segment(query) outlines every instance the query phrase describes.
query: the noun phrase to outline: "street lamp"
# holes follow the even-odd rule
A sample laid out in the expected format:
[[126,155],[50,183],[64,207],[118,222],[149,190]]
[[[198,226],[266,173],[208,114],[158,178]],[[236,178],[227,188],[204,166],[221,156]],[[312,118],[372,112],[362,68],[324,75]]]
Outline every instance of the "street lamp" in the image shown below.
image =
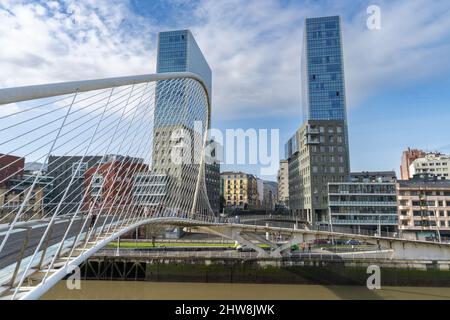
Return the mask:
[[381,237],[381,215],[379,215],[379,219],[378,232],[379,237]]

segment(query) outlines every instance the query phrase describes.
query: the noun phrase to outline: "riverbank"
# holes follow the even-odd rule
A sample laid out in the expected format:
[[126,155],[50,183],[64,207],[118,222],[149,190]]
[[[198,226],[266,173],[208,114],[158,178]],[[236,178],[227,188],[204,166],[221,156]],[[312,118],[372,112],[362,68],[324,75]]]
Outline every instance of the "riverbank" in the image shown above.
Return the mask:
[[82,280],[118,280],[160,282],[230,283],[288,284],[339,286],[365,286],[368,277],[367,268],[372,265],[378,265],[381,270],[381,282],[383,286],[450,287],[450,276],[449,265],[430,261],[396,261],[371,259],[361,260],[341,260],[327,261],[315,259],[288,259],[274,260],[266,259],[210,258],[206,257],[188,258],[182,258],[122,257],[105,256],[90,258],[82,267]]

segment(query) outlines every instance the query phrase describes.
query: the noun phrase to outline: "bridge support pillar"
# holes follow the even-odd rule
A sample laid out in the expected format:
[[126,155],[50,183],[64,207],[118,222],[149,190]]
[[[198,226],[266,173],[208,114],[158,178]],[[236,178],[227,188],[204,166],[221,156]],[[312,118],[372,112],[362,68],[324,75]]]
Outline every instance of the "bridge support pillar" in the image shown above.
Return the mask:
[[[244,237],[245,235],[241,233],[240,229],[231,228],[222,226],[218,227],[199,227],[196,229],[206,231],[207,233],[219,235],[220,236],[235,241],[237,244],[251,248],[257,252],[259,257],[268,257],[271,255],[259,246]],[[266,242],[263,236],[259,238],[262,243]]]
[[274,258],[280,258],[282,257],[281,253],[286,250],[290,249],[292,246],[297,245],[304,242],[305,238],[304,238],[303,234],[299,234],[295,236],[290,241],[283,245],[279,247],[275,250],[272,252],[270,256]]
[[238,230],[233,230],[232,233],[233,240],[237,241],[239,244],[244,245],[251,248],[257,252],[258,254],[258,258],[265,257],[269,257],[270,255],[263,249],[259,246],[255,244],[251,241],[244,238]]

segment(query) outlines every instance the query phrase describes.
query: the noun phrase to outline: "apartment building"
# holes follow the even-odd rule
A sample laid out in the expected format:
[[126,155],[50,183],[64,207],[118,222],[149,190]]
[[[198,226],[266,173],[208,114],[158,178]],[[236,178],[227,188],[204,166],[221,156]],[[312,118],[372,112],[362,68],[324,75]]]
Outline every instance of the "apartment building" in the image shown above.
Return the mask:
[[450,180],[440,180],[433,176],[421,174],[413,177],[412,179],[399,181],[397,185],[397,189],[399,210],[399,229],[403,236],[414,239],[437,239],[441,236],[450,237]]
[[225,202],[225,207],[231,208],[250,209],[255,209],[259,207],[258,186],[257,178],[253,175],[241,172],[225,172],[221,174],[221,178],[223,182],[223,194]]

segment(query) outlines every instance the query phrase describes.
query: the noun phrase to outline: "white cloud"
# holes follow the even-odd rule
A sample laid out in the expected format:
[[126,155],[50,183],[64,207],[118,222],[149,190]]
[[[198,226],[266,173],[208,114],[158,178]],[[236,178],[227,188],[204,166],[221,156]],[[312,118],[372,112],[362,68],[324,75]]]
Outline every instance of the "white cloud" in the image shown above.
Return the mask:
[[0,87],[155,72],[156,36],[157,31],[172,28],[191,28],[214,72],[214,117],[222,119],[265,117],[283,113],[295,117],[300,117],[300,61],[303,19],[308,16],[344,14],[344,27],[348,107],[355,107],[374,95],[382,92],[385,88],[416,84],[425,81],[430,77],[448,72],[450,27],[449,6],[447,1],[435,1],[431,4],[423,0],[395,1],[381,1],[382,30],[370,32],[366,27],[366,5],[359,3],[360,10],[355,13],[354,1],[328,2],[320,7],[316,2],[306,1],[302,4],[272,0],[203,0],[194,2],[173,0],[175,18],[170,26],[157,26],[151,16],[143,17],[131,11],[129,1],[83,0],[66,0],[63,5],[55,0],[41,4],[15,0],[0,0],[0,18]]
[[[3,87],[95,78],[147,73],[154,72],[155,52],[149,49],[154,45],[150,36],[144,36],[148,29],[138,16],[134,16],[122,1],[84,1],[66,0],[64,6],[55,1],[47,3],[33,3],[22,1],[2,1],[3,11],[0,6],[0,48],[0,69],[2,73],[0,77],[0,85]],[[121,22],[129,19],[134,21],[133,28],[124,28]],[[138,30],[142,37],[133,37]]]
[[345,25],[345,48],[347,83],[347,93],[350,107],[358,105],[366,99],[389,88],[399,88],[427,81],[432,76],[437,80],[448,73],[450,62],[448,58],[450,52],[450,7],[447,1],[435,1],[412,0],[408,1],[385,1],[380,5],[382,18],[381,31],[370,31],[362,27],[366,17],[363,12]]

